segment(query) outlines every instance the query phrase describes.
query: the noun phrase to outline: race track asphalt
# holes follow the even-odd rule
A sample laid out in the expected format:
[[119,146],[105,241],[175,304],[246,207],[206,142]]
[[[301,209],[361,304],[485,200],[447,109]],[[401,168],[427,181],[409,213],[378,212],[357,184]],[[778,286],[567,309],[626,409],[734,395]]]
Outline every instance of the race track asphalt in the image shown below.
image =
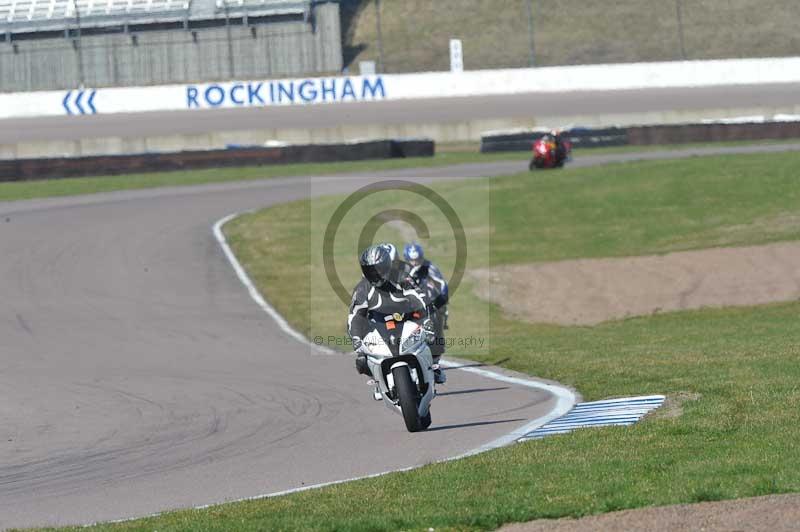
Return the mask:
[[4,120],[0,129],[0,144],[53,140],[73,140],[82,138],[163,136],[240,130],[333,128],[343,124],[354,126],[373,124],[393,125],[415,123],[442,123],[474,120],[550,116],[623,115],[632,113],[706,110],[710,109],[749,112],[754,108],[777,109],[800,105],[800,83],[764,85],[610,91],[593,91],[526,94],[321,105],[182,111],[156,113],[116,114],[74,117],[53,117]]
[[[407,434],[401,419],[374,401],[363,377],[355,373],[351,356],[323,356],[287,336],[249,297],[210,232],[214,222],[227,214],[309,196],[309,179],[291,178],[241,184],[158,190],[0,205],[0,425],[0,527],[69,524],[138,516],[168,509],[212,503],[427,463],[475,449],[548,412],[556,401],[548,394],[450,369],[450,381],[432,407],[434,429],[423,434]],[[375,177],[342,177],[315,179],[314,193],[347,191]],[[346,322],[346,309],[335,320]],[[447,175],[446,169],[428,173]]]
[[[252,182],[120,192],[78,197],[0,203],[0,484],[0,527],[67,524],[133,517],[169,509],[219,502],[427,463],[477,448],[550,411],[556,399],[548,394],[450,369],[443,395],[433,403],[433,431],[407,434],[400,418],[373,401],[363,378],[354,372],[351,356],[322,356],[289,337],[253,303],[226,260],[211,231],[214,222],[228,214],[319,194],[346,192],[377,179],[406,177],[426,181],[494,175],[525,170],[524,160],[334,177],[272,179]],[[586,156],[573,163],[580,166],[624,159],[675,157],[706,153],[731,153],[742,149],[723,148],[615,156]],[[797,145],[757,147],[750,150],[800,149]]]

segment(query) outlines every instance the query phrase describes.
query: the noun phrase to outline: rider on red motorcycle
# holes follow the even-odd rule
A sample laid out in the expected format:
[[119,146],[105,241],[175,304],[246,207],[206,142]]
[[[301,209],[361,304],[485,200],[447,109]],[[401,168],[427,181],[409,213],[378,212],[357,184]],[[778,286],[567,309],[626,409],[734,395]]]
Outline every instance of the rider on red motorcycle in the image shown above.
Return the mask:
[[562,136],[562,132],[557,129],[552,129],[550,133],[556,146],[556,157],[557,161],[564,161],[567,156],[567,150],[565,140]]
[[568,139],[564,137],[560,131],[554,129],[544,135],[533,144],[533,149],[534,155],[529,165],[529,169],[540,168],[557,168],[562,167],[569,157],[571,149],[571,145]]

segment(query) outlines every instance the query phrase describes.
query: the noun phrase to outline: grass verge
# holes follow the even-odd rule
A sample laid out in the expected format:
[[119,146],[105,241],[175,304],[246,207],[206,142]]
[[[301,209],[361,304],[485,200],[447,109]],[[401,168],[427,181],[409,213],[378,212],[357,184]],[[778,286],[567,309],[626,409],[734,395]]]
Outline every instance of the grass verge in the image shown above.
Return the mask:
[[[96,527],[102,530],[303,530],[492,529],[504,523],[546,517],[576,516],[642,506],[703,501],[800,491],[800,415],[798,302],[749,308],[711,309],[629,319],[587,328],[532,325],[506,319],[496,308],[473,297],[467,280],[452,302],[453,335],[481,334],[491,338],[491,349],[481,352],[453,349],[453,353],[487,362],[503,359],[508,367],[576,386],[588,400],[628,394],[666,393],[682,410],[680,417],[654,416],[632,427],[587,430],[518,445],[458,461],[283,497],[173,513],[153,518]],[[800,153],[638,163],[455,183],[435,187],[458,211],[471,239],[469,267],[585,256],[617,256],[724,245],[753,244],[800,237],[800,185],[796,182]],[[316,238],[341,198],[323,198],[276,207],[237,219],[225,228],[232,246],[265,295],[293,324],[312,323],[306,333],[341,334],[341,325],[315,320],[318,305],[322,315],[343,315],[341,303],[332,298],[297,300],[297,288],[319,288]],[[343,224],[336,253],[346,285],[354,279],[352,245],[362,221],[356,218]],[[436,257],[452,254],[450,234],[435,223],[428,247]],[[417,200],[396,194],[388,198],[376,197],[375,209],[413,204],[424,219],[431,212]],[[397,239],[401,227],[384,226],[377,236]]]
[[[336,174],[340,173],[377,171],[407,168],[419,168],[474,163],[482,163],[504,160],[527,160],[530,155],[527,151],[485,154],[478,153],[478,143],[467,145],[442,145],[435,157],[328,163],[312,163],[183,171],[75,178],[20,182],[0,182],[0,202],[50,197],[82,195],[125,190],[133,190],[172,186],[182,186],[254,180],[270,178]],[[766,142],[762,141],[658,146],[626,147],[576,150],[576,156],[596,154],[618,154],[681,149],[687,147],[740,146],[787,143],[787,141]]]
[[0,201],[9,201],[47,197],[80,195],[171,186],[180,186],[253,180],[269,178],[320,175],[343,173],[377,171],[407,168],[442,166],[499,160],[519,159],[524,160],[528,155],[524,153],[486,154],[458,152],[446,152],[431,157],[328,163],[310,163],[229,168],[120,175],[19,182],[0,183]]

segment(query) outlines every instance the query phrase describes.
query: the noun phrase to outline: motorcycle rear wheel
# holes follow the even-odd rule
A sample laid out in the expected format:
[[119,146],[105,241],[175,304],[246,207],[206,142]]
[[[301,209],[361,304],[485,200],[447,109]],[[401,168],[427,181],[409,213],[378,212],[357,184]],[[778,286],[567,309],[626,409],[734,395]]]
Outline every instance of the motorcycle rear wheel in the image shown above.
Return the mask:
[[397,395],[406,427],[409,432],[417,432],[427,428],[418,412],[419,398],[419,391],[411,378],[408,366],[401,366],[392,370],[393,377]]

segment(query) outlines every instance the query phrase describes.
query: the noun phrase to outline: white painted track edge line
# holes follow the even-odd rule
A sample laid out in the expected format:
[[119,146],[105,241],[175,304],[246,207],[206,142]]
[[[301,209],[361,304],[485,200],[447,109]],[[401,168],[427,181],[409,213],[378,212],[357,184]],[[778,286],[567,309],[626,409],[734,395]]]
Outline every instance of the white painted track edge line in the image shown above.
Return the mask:
[[[507,375],[483,369],[471,367],[459,367],[460,370],[495,380],[548,392],[558,399],[556,404],[550,412],[503,436],[482,446],[462,454],[439,461],[441,462],[455,460],[511,444],[537,428],[567,413],[577,403],[577,396],[573,391],[565,387]],[[213,226],[213,233],[227,259],[252,298],[279,326],[288,335],[313,349],[330,354],[341,354],[336,351],[315,345],[288,323],[262,296],[230,248],[222,229],[225,224],[238,217],[241,213],[232,213],[218,220]],[[270,498],[362,479],[372,478],[395,472],[408,471],[423,466],[415,466],[354,478],[312,485],[235,500],[230,502]],[[443,361],[441,366],[454,368],[461,365],[450,362]],[[213,505],[203,505],[195,508],[206,508]]]
[[218,243],[222,249],[228,261],[234,270],[238,278],[247,289],[249,294],[259,307],[274,320],[283,332],[314,350],[327,354],[336,354],[336,352],[323,346],[318,346],[309,341],[298,331],[293,328],[274,307],[267,302],[258,290],[232,251],[228,243],[221,227],[241,214],[239,213],[233,213],[217,221],[213,226],[213,233]]

